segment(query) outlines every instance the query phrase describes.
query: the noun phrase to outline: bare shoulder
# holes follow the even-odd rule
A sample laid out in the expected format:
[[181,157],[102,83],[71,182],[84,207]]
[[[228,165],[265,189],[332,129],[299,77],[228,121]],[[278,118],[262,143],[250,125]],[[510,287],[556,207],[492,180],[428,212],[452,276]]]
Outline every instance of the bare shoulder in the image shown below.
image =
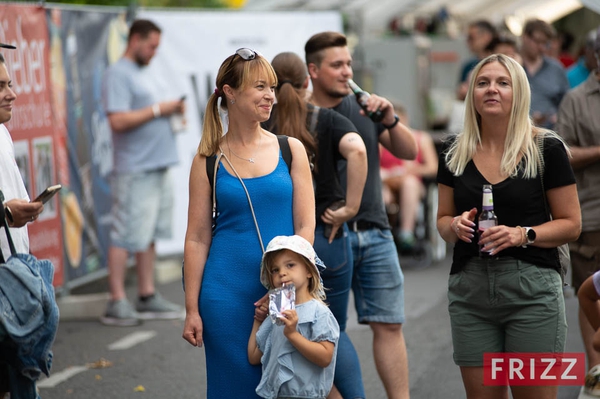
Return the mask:
[[296,138],[290,137],[288,137],[288,141],[291,149],[293,150],[291,151],[305,151],[304,146],[301,141]]
[[206,176],[207,167],[206,163],[208,159],[206,156],[197,153],[193,158],[190,173],[190,175],[201,176]]

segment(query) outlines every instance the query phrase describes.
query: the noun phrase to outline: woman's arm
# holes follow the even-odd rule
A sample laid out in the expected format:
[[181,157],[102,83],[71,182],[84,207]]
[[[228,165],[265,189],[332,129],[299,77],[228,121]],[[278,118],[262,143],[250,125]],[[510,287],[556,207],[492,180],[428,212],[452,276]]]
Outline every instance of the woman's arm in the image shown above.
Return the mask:
[[329,242],[332,242],[338,229],[342,226],[342,224],[353,217],[358,213],[362,199],[363,191],[367,176],[368,168],[366,150],[364,142],[358,133],[350,132],[342,137],[339,144],[339,152],[347,161],[347,181],[345,205],[337,210],[326,209],[321,218],[324,222],[333,225],[332,231]]
[[351,212],[346,219],[342,223],[356,215],[360,207],[363,191],[367,176],[368,169],[366,149],[364,142],[358,133],[346,133],[340,142],[339,149],[340,154],[347,160],[347,177],[346,204],[344,208]]
[[198,300],[200,292],[204,268],[208,255],[212,238],[212,190],[206,174],[206,157],[196,155],[193,160],[189,182],[189,193],[188,222],[184,247],[184,277],[185,297],[186,319],[183,334],[183,338],[194,346],[202,346],[202,332],[203,328],[198,306]]
[[294,234],[302,236],[312,244],[314,241],[314,233],[316,225],[315,216],[315,204],[314,191],[311,172],[305,148],[299,140],[289,137],[288,139],[292,155],[292,167],[290,173],[293,184],[293,208]]
[[574,241],[579,237],[581,230],[581,213],[576,184],[554,188],[546,191],[546,195],[548,204],[553,220],[538,226],[529,226],[534,228],[536,235],[535,242],[531,245],[545,248],[550,248],[558,246],[568,242]]
[[456,214],[453,196],[453,187],[438,183],[438,200],[437,223],[437,228],[440,235],[446,242],[454,243],[458,241],[458,237],[456,233],[455,228],[451,225]]

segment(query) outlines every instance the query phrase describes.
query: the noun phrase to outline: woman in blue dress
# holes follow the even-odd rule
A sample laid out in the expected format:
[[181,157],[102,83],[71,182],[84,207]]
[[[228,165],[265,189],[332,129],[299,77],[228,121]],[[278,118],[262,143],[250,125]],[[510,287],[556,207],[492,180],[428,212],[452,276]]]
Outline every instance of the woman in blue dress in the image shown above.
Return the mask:
[[[263,245],[278,235],[299,235],[313,243],[315,230],[314,201],[311,173],[305,149],[298,140],[289,138],[287,142],[291,153],[291,164],[289,168],[284,159],[277,136],[261,128],[260,123],[269,119],[275,97],[274,90],[277,84],[277,78],[269,62],[253,50],[243,48],[224,61],[219,70],[214,94],[209,98],[198,154],[194,158],[190,172],[188,221],[184,252],[184,274],[186,317],[183,338],[194,346],[205,348],[207,376],[207,399],[256,397],[255,390],[260,380],[261,367],[249,365],[247,357],[247,339],[253,323],[254,306],[259,306],[266,292],[259,279]],[[227,112],[229,129],[225,135],[218,108]],[[213,155],[217,155],[216,176],[209,178],[207,171],[215,161]],[[213,226],[212,208],[214,183],[217,208]]]

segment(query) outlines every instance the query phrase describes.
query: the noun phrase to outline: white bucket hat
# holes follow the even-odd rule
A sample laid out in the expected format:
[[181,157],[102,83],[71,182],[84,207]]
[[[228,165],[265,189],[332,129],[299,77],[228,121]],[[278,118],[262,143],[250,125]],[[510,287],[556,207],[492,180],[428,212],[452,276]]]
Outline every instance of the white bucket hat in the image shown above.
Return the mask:
[[269,289],[275,288],[270,285],[269,272],[265,260],[269,253],[286,249],[301,255],[306,258],[309,262],[315,283],[318,285],[319,296],[324,299],[325,295],[319,270],[324,270],[325,266],[321,260],[318,257],[312,245],[307,240],[302,237],[297,235],[291,236],[276,236],[270,241],[266,249],[261,263],[260,278],[262,285]]

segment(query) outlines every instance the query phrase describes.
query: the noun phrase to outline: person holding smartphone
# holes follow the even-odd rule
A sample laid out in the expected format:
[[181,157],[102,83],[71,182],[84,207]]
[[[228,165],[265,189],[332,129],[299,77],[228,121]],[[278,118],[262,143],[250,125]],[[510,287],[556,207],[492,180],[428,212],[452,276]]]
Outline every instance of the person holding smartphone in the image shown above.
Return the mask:
[[[44,208],[42,202],[30,202],[28,194],[14,157],[14,148],[11,136],[4,124],[12,118],[12,108],[17,97],[12,88],[12,82],[7,67],[4,56],[0,53],[0,188],[4,198],[0,199],[4,208],[4,213],[17,253],[24,254],[29,253],[29,244],[27,224],[36,220]],[[4,398],[9,391],[17,392],[35,392],[35,382],[30,380],[11,379],[10,375],[18,375],[9,371],[11,366],[5,357],[0,357],[0,398]],[[11,254],[6,236],[0,228],[0,248],[4,257],[8,258]],[[0,43],[0,48],[14,49],[14,46]],[[0,308],[0,321],[2,321],[3,313]],[[0,330],[4,324],[0,322]],[[0,338],[1,343],[4,338]]]
[[[12,118],[12,107],[17,97],[12,88],[12,84],[5,61],[4,56],[0,53],[0,187],[4,195],[3,206],[5,211],[5,215],[16,249],[18,253],[29,253],[29,244],[27,224],[36,220],[44,208],[42,202],[30,202],[28,194],[15,160],[13,143],[10,133],[4,124]],[[9,257],[10,251],[6,237],[3,232],[0,236],[0,247],[5,257]],[[15,48],[9,45],[0,44],[0,48]]]
[[[103,98],[104,106],[113,136],[114,166],[111,178],[111,188],[113,200],[108,263],[110,294],[111,298],[101,322],[108,325],[128,326],[139,324],[142,319],[172,319],[181,316],[183,308],[166,300],[156,292],[154,283],[155,239],[170,238],[173,203],[173,191],[169,168],[178,162],[177,148],[170,118],[185,112],[185,102],[180,98],[165,101],[156,94],[155,85],[146,68],[156,53],[161,37],[161,29],[150,20],[135,20],[130,28],[127,47],[124,56],[107,69],[103,84]],[[126,263],[130,252],[135,254],[138,277],[138,299],[134,309],[127,299],[124,286]]]

